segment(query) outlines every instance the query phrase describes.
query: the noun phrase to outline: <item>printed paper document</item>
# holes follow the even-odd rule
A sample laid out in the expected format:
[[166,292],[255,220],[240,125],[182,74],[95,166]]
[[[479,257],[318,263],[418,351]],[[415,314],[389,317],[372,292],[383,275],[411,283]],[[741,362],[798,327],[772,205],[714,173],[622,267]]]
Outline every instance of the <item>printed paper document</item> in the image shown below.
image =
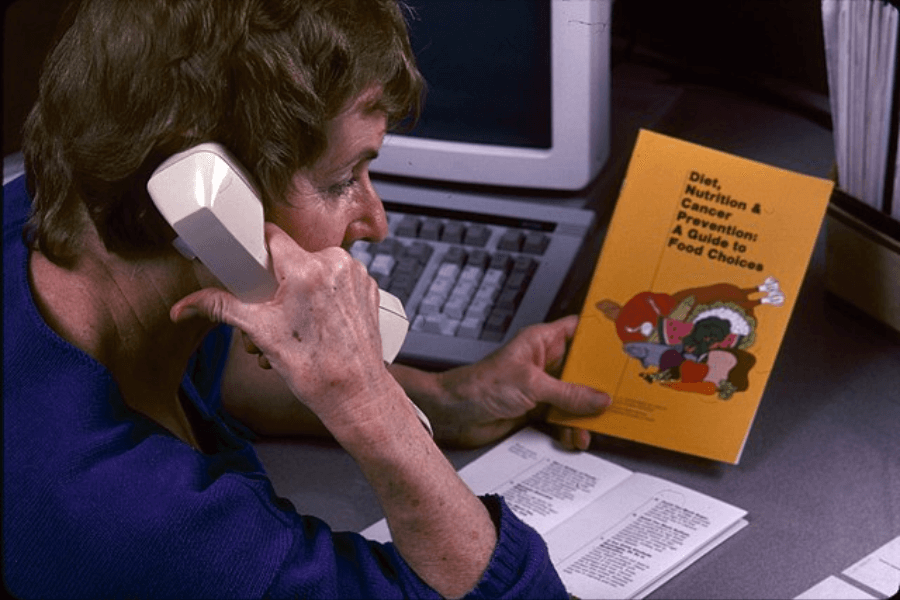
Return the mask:
[[[533,429],[525,429],[504,441],[462,469],[460,475],[476,494],[500,494],[516,514],[540,533],[547,543],[551,557],[570,593],[581,598],[642,598],[708,551],[747,524],[744,510],[666,480],[630,471],[592,454],[570,452],[560,449],[551,438]],[[388,541],[391,536],[384,519],[361,533],[378,541]]]

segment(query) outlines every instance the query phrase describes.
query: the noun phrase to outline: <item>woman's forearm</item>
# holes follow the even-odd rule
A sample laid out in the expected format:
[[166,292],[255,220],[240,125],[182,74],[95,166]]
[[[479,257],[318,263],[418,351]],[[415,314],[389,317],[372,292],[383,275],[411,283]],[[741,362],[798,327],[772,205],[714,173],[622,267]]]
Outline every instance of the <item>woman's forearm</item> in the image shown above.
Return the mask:
[[488,564],[496,543],[496,528],[485,506],[458,477],[453,467],[437,447],[417,418],[403,391],[395,381],[393,387],[391,401],[377,403],[378,409],[367,415],[355,415],[353,419],[342,419],[340,423],[326,422],[339,443],[353,456],[376,493],[389,525],[394,543],[406,561],[421,578],[446,597],[462,596],[477,584]]

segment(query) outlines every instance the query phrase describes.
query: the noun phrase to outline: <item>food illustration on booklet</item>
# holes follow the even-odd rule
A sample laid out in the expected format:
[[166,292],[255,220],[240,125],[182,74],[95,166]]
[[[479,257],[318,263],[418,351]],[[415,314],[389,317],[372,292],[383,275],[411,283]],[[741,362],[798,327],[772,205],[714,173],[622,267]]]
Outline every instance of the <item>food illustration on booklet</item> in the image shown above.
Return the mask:
[[784,304],[785,296],[776,278],[769,276],[758,287],[742,288],[732,284],[724,283],[683,290],[670,294],[647,291],[636,294],[623,305],[607,299],[596,302],[596,308],[614,323],[625,354],[640,361],[645,370],[638,375],[649,383],[656,383],[680,391],[710,395],[717,394],[720,399],[728,400],[737,392],[745,391],[749,386],[749,372],[757,361],[750,349],[756,340],[758,328],[754,310],[760,306],[779,307]]

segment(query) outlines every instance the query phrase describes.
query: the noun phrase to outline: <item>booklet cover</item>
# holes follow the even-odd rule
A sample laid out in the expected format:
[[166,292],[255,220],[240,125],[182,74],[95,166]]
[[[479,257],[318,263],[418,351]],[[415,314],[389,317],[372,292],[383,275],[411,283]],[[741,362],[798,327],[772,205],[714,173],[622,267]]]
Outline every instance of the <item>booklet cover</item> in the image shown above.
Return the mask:
[[639,134],[561,379],[588,385],[611,394],[614,403],[599,417],[571,418],[557,412],[550,415],[552,421],[720,461],[737,463],[784,335],[832,192],[833,182],[784,170],[644,130]]

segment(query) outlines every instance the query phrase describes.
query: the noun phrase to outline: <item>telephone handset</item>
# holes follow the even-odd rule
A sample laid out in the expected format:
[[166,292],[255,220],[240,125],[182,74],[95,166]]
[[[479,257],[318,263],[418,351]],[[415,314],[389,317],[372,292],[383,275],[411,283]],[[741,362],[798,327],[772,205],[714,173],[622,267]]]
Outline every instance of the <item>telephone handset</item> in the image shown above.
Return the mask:
[[[223,146],[215,143],[204,143],[172,156],[155,170],[147,185],[151,199],[178,236],[174,243],[177,249],[189,259],[198,258],[232,293],[245,302],[262,302],[274,296],[277,284],[269,266],[270,261],[266,247],[263,228],[264,216],[262,205],[245,171]],[[384,362],[391,363],[398,353],[408,330],[409,324],[401,302],[390,293],[380,290],[379,322]]]

